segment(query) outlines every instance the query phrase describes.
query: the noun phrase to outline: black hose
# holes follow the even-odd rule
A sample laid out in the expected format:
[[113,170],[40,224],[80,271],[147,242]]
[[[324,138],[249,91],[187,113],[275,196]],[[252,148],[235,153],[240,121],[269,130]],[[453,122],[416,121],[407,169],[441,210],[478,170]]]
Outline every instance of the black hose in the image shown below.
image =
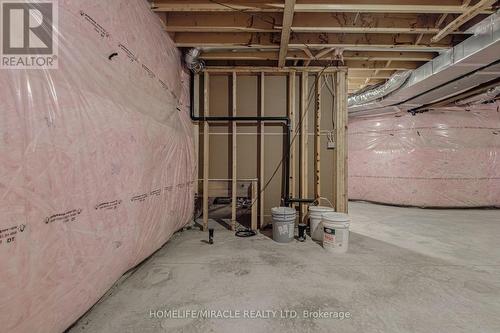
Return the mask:
[[235,232],[235,236],[240,237],[241,237],[245,238],[254,236],[257,234],[256,231],[249,229],[245,228],[247,229],[242,229],[238,230]]

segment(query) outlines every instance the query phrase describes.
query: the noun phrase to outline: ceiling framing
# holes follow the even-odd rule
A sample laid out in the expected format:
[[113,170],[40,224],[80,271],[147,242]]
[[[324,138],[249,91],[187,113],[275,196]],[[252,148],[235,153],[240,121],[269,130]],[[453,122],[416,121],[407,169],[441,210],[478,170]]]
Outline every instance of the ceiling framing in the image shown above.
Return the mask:
[[151,2],[152,9],[162,18],[165,28],[171,35],[177,47],[184,48],[198,47],[202,49],[201,57],[207,65],[220,66],[310,66],[342,65],[349,67],[349,91],[353,92],[368,85],[382,82],[396,71],[416,68],[435,57],[439,53],[450,48],[469,37],[465,30],[493,12],[498,6],[498,0],[337,0],[266,0],[229,1],[225,0],[159,0]]

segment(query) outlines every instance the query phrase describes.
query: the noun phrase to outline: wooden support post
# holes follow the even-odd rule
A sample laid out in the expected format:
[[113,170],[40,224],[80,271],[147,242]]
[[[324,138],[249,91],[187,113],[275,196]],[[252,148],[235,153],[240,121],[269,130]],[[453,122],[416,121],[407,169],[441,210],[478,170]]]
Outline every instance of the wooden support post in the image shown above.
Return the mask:
[[347,213],[348,209],[347,164],[347,86],[346,71],[340,71],[335,74],[334,101],[335,132],[334,137],[335,141],[334,158],[334,194],[333,201],[336,211]]
[[[288,116],[290,120],[290,132],[293,138],[295,131],[295,71],[291,71],[289,74],[288,87]],[[296,167],[295,163],[296,145],[294,140],[291,144],[289,153],[290,155],[290,162],[289,185],[289,191],[288,195],[292,198],[296,198]]]
[[[251,206],[251,229],[253,230],[257,230],[257,212],[258,212],[256,203]],[[251,201],[252,203],[256,202],[257,198],[258,188],[258,184],[257,180],[253,180],[251,184]]]
[[[265,184],[264,171],[265,163],[264,165],[265,139],[265,131],[264,122],[260,122],[259,125],[260,154],[259,177],[259,199],[260,221],[260,228],[263,228],[265,225],[265,220],[264,197],[264,188]],[[265,83],[265,73],[261,71],[260,76],[260,115],[262,118],[265,114],[265,101],[264,97]]]
[[[302,73],[301,86],[301,90],[300,131],[300,194],[301,198],[308,198],[308,126],[307,112],[308,102],[308,77],[309,73],[305,71]],[[299,219],[302,224],[307,213],[307,207],[302,203],[300,203],[300,215]]]
[[[232,121],[232,189],[231,212],[231,227],[234,231],[236,227],[237,199],[237,137],[236,135],[237,127],[236,121]],[[236,72],[232,72],[232,116],[236,117],[237,99],[237,81],[236,83],[237,77]]]
[[[199,97],[200,87],[199,83],[200,77],[199,79],[199,74],[194,74],[194,82],[193,103],[194,101],[193,107],[195,115],[199,115]],[[194,154],[194,161],[199,161],[199,155],[200,149],[199,145],[200,127],[198,122],[194,122],[193,126]],[[198,172],[199,172],[198,166],[195,173],[194,177],[195,187],[194,185],[195,194],[198,195],[200,191],[199,190],[199,176]]]
[[320,190],[320,158],[321,130],[321,95],[322,79],[320,74],[316,74],[315,91],[315,104],[314,133],[314,170],[314,196],[317,201],[321,197]]
[[[204,121],[203,126],[203,229],[206,230],[208,229],[208,203],[209,195],[208,191],[209,179],[209,125],[207,121]],[[204,72],[204,115],[207,116],[209,115],[209,73]]]

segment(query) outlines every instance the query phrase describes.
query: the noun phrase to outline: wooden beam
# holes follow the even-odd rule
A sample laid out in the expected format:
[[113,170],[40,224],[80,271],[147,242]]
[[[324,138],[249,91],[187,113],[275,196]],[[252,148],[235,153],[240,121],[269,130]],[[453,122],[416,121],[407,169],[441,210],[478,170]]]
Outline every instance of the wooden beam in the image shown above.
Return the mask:
[[[344,51],[343,58],[346,61],[352,60],[365,61],[386,61],[390,60],[399,61],[419,61],[426,62],[433,59],[438,54],[433,52],[425,52],[377,51],[370,52],[370,51],[361,52],[357,51]],[[274,51],[265,51],[261,52],[257,51],[245,52],[242,49],[241,52],[223,51],[214,51],[204,50],[201,55],[200,58],[204,60],[278,60],[278,52]],[[287,60],[308,60],[311,58],[303,51],[290,50],[287,55]],[[312,57],[318,60],[331,60],[327,57],[328,53],[322,55],[321,52],[334,50],[334,48],[325,48],[315,56],[309,51]]]
[[303,65],[304,67],[308,67],[311,61],[314,57],[313,53],[310,51],[308,47],[307,47],[303,49],[303,52],[306,54],[307,58]]
[[[359,70],[370,71],[378,69],[389,70],[402,70],[415,69],[419,67],[425,63],[424,61],[399,61],[387,60],[392,62],[387,67],[387,61],[364,61],[348,60],[344,61],[343,65],[347,67],[351,70]],[[306,64],[303,65],[307,68]],[[312,60],[306,60],[307,62]],[[246,66],[240,66],[243,67],[248,67]]]
[[[366,4],[366,0],[353,1],[347,0],[346,1],[334,4],[328,2],[320,3],[300,3],[295,5],[295,12],[334,12],[341,13],[345,12],[360,13],[422,13],[426,14],[433,13],[462,13],[466,10],[459,1],[448,1],[449,4],[436,3],[428,0],[424,1],[405,1],[405,4],[401,4],[401,1],[376,1],[378,3]],[[158,1],[153,3],[152,10],[156,12],[246,12],[252,13],[255,12],[282,12],[286,8],[282,1],[248,2],[244,3],[231,1],[222,1],[218,2],[210,1],[199,1],[187,3],[183,1],[170,1],[167,3]],[[492,10],[482,10],[486,14],[491,14]]]
[[[426,62],[413,62],[395,61],[391,61],[390,65],[386,67],[387,61],[376,61],[372,62],[366,61],[346,61],[342,64],[352,70],[364,71],[383,70],[387,71],[415,69],[419,67]],[[210,67],[215,67],[209,62],[206,64]],[[241,67],[249,67],[242,64],[240,64]],[[318,66],[322,64],[318,63],[314,65]],[[247,65],[251,65],[250,61],[249,63],[244,64]],[[290,66],[294,68],[299,68],[294,66]],[[308,68],[306,65],[302,68]],[[324,65],[328,65],[326,62]]]
[[439,29],[442,24],[448,16],[448,14],[444,13],[446,14],[442,14],[439,18],[435,25],[435,28],[438,29]]
[[[389,60],[387,61],[345,61],[343,64],[352,70],[375,70],[379,69],[392,70],[401,70],[414,69],[419,67],[425,62],[417,61],[399,61]],[[389,61],[389,64],[386,63]]]
[[497,0],[481,0],[473,6],[466,8],[465,12],[458,17],[447,25],[433,37],[432,36],[431,42],[436,43],[440,41],[451,33],[457,29],[462,25],[476,16],[482,12],[486,8],[494,4]]
[[334,158],[334,194],[333,201],[336,211],[347,213],[348,208],[347,165],[347,81],[345,73],[336,73],[335,78],[334,97],[334,112],[335,122],[334,137],[335,141]]
[[[463,35],[453,36],[449,36],[443,39],[438,43],[430,43],[430,35],[425,35],[422,40],[422,45],[414,45],[414,39],[413,35],[403,34],[338,34],[324,33],[320,34],[302,33],[296,33],[291,36],[288,46],[291,49],[302,49],[306,48],[314,49],[335,48],[339,47],[347,51],[355,50],[374,51],[386,51],[390,50],[401,51],[440,51],[445,50],[452,46],[456,42],[458,37],[462,39]],[[253,49],[264,50],[276,50],[280,45],[273,34],[266,33],[197,33],[181,32],[174,35],[174,40],[177,47],[191,47],[210,48],[214,50],[221,49],[227,50],[228,49],[236,50],[241,49],[249,50]]]
[[348,76],[350,81],[361,80],[362,80],[366,79],[367,75],[369,75],[373,77],[371,78],[382,79],[387,79],[391,77],[391,75],[396,71],[390,70],[380,70],[378,75],[377,76],[373,76],[375,71],[373,69],[370,73],[370,71],[356,70],[348,70],[349,74]]
[[165,30],[169,32],[261,32],[280,32],[280,29],[277,29],[277,22],[281,25],[282,13],[266,13],[264,17],[258,16],[253,16],[250,13],[234,11],[235,12],[170,12],[164,13],[165,17]]
[[[296,79],[295,71],[290,71],[288,78],[288,101],[287,105],[288,111],[288,116],[290,120],[290,131],[292,134],[295,133],[295,85]],[[295,187],[296,179],[296,174],[295,157],[296,145],[294,140],[290,147],[289,157],[290,163],[289,188],[289,195],[292,199],[296,197],[296,185]]]
[[295,0],[285,0],[285,4],[283,16],[283,25],[281,35],[280,47],[278,65],[279,67],[283,67],[285,65],[286,57],[288,50],[288,46],[290,37],[291,27],[293,19],[294,12]]
[[462,36],[449,36],[438,43],[430,43],[430,35],[424,35],[422,45],[414,46],[414,36],[407,34],[345,34],[347,35],[326,33],[319,34],[305,33],[296,33],[291,36],[289,48],[303,48],[305,44],[310,48],[342,48],[345,50],[362,50],[371,51],[372,49],[386,51],[389,49],[414,50],[435,50],[441,48],[447,49],[453,45],[455,39],[464,37]]
[[291,71],[316,73],[317,72],[330,73],[340,71],[347,71],[347,67],[326,67],[328,68],[318,66],[305,68],[301,67],[284,67],[284,68],[265,66],[208,66],[204,68],[203,72],[216,73],[232,73],[234,70],[238,73],[257,73],[264,72],[267,74],[285,75]]
[[[448,15],[449,14],[445,13],[441,15],[435,24],[435,29],[439,31],[439,29],[442,23],[444,22]],[[421,41],[423,37],[423,34],[419,34],[416,39],[415,41],[415,45],[420,44]]]
[[[232,230],[236,230],[237,208],[237,136],[236,132],[237,130],[237,125],[235,121],[232,121],[231,124],[232,128],[231,132],[232,150],[232,180],[231,185],[232,183],[231,218],[231,226]],[[235,117],[237,113],[237,77],[236,72],[232,72],[232,116]]]
[[437,33],[440,29],[432,28],[423,28],[401,27],[394,28],[392,27],[313,27],[293,26],[290,30],[294,32],[307,33],[345,33],[343,34],[352,33],[357,33],[386,34],[432,34]]
[[315,57],[314,56],[313,53],[308,49],[310,48],[305,47],[307,48],[305,48],[302,50],[305,54],[307,57],[307,59],[311,59]]
[[321,96],[322,78],[320,73],[316,74],[315,91],[315,97],[314,130],[314,196],[316,200],[319,200],[321,196],[320,171],[320,164],[321,124]]
[[[291,32],[325,33],[359,33],[420,34],[434,34],[439,31],[428,15],[411,13],[407,14],[367,13],[362,14],[356,13],[297,13],[293,15],[293,23],[291,27]],[[282,29],[282,13],[268,13],[263,17],[244,12],[231,12],[227,13],[213,12],[190,12],[186,13],[172,12],[166,12],[163,17],[165,30],[169,32],[269,32],[280,33]],[[351,24],[345,23],[354,21],[356,15],[360,18]],[[456,33],[464,33],[458,31]]]
[[[302,72],[301,79],[300,122],[300,192],[300,198],[308,198],[308,128],[307,110],[308,104],[308,77],[309,73],[305,72]],[[300,223],[306,223],[305,219],[307,212],[306,206],[302,203],[300,203],[300,215],[299,219]]]
[[[330,4],[326,3],[322,4],[308,4],[303,3],[295,5],[295,11],[298,12],[348,12],[371,13],[423,13],[427,14],[434,13],[464,13],[464,8],[460,5],[451,6],[449,5],[418,5],[396,4],[357,4],[353,3],[339,4]],[[491,13],[491,10],[483,8],[481,12],[487,14]]]
[[[260,220],[260,228],[263,228],[265,225],[265,216],[264,197],[265,193],[264,189],[265,185],[265,139],[265,131],[264,122],[259,122],[259,130],[260,152],[259,177],[260,186],[259,187],[259,198]],[[262,118],[265,114],[265,98],[264,100],[265,92],[265,73],[261,71],[260,76],[260,115]]]
[[[376,69],[372,76],[371,75],[367,77],[363,85],[360,86],[362,87],[366,86],[371,80],[373,75],[375,77],[379,74],[379,73],[381,69]],[[388,60],[384,68],[389,68],[392,62],[392,60]]]
[[[208,203],[209,195],[208,191],[209,183],[209,123],[206,121],[204,121],[203,126],[203,148],[204,146],[203,153],[203,230],[207,231],[208,227]],[[204,116],[209,116],[209,73],[204,73],[204,90],[203,94],[204,98]]]
[[322,58],[328,54],[334,51],[336,49],[334,48],[325,48],[317,53],[313,58],[317,60]]
[[165,3],[155,2],[152,7],[152,10],[156,12],[231,12],[235,11],[250,12],[283,12],[282,6],[280,7],[278,3],[274,4],[270,3],[269,5],[262,4],[260,5],[256,3],[255,5],[247,4],[235,4],[229,1],[222,1],[219,3],[214,2],[196,3],[177,2],[177,3],[173,2]]

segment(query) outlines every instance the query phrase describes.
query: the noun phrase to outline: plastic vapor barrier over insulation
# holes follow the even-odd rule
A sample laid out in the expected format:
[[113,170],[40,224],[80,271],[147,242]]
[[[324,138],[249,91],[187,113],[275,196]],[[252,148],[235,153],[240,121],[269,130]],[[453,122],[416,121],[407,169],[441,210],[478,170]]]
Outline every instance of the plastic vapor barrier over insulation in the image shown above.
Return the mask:
[[62,332],[91,307],[122,274],[154,252],[191,218],[196,167],[193,145],[193,131],[189,116],[189,78],[181,66],[179,53],[146,1],[100,1],[96,0],[64,1],[59,0],[59,26],[55,32],[59,35],[58,69],[42,70],[0,69],[0,332]]
[[479,207],[500,206],[500,120],[499,105],[491,104],[451,110],[437,110],[412,116],[407,113],[349,118],[349,198],[389,204],[429,207]]

